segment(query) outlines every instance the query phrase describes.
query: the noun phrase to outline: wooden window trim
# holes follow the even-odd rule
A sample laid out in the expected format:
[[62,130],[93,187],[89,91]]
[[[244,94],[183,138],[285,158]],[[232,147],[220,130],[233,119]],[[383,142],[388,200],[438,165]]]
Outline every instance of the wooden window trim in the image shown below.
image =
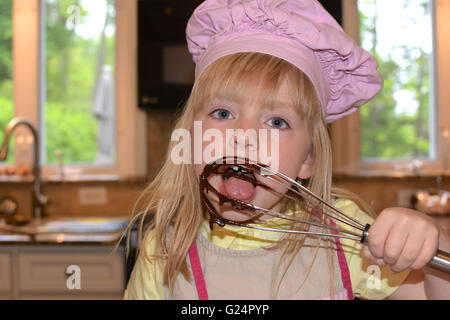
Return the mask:
[[[421,168],[416,168],[417,162],[411,161],[362,161],[360,157],[360,116],[358,112],[337,121],[330,126],[333,154],[333,168],[335,175],[354,176],[384,176],[393,177],[416,176],[429,176],[450,175],[450,140],[445,140],[441,134],[445,132],[450,133],[450,91],[444,87],[450,80],[450,62],[448,58],[450,54],[450,44],[447,39],[450,29],[449,16],[450,18],[450,1],[435,1],[434,6],[435,54],[436,74],[434,79],[435,83],[435,96],[437,108],[435,118],[437,129],[437,156],[435,160],[421,161]],[[343,5],[343,18],[345,31],[359,43],[359,21],[357,0],[344,0]]]
[[[77,172],[78,177],[85,175],[112,175],[116,179],[146,175],[146,113],[138,108],[137,101],[137,0],[116,0],[116,89],[116,108],[117,160],[115,166],[77,165],[67,165],[72,171]],[[40,71],[41,62],[40,49],[40,17],[41,0],[13,0],[13,26],[14,36],[13,40],[14,78],[14,115],[29,119],[36,126],[41,129],[39,107],[42,103],[40,93]],[[58,166],[47,165],[42,167],[43,176],[48,177],[60,174]]]

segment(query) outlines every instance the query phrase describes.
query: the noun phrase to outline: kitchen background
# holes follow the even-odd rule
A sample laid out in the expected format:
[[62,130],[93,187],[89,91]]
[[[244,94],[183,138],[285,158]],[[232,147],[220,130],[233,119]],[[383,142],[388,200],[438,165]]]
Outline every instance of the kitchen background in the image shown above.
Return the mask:
[[[189,92],[193,65],[184,46],[184,26],[192,8],[202,1],[121,0],[74,0],[0,0],[0,30],[8,15],[11,33],[0,32],[0,68],[7,65],[6,50],[10,48],[10,58],[14,65],[9,71],[13,90],[7,91],[8,72],[0,70],[0,142],[2,142],[8,121],[15,115],[27,118],[40,129],[42,176],[42,193],[51,199],[43,208],[44,217],[129,217],[133,211],[142,209],[142,203],[135,208],[136,201],[148,182],[156,175],[165,156],[178,106]],[[448,231],[450,206],[441,190],[450,190],[449,159],[450,95],[444,84],[449,82],[450,64],[446,60],[450,47],[444,40],[450,32],[450,2],[437,0],[397,1],[404,12],[406,26],[391,25],[396,28],[406,28],[399,39],[391,28],[391,39],[383,39],[383,27],[389,11],[396,12],[398,22],[398,11],[386,8],[388,1],[348,0],[340,2],[323,1],[349,34],[353,35],[368,50],[375,50],[386,79],[384,92],[374,103],[363,107],[364,111],[334,124],[330,129],[334,149],[335,185],[353,191],[373,206],[376,212],[391,206],[412,207],[411,197],[422,189],[429,196],[436,194],[430,211]],[[58,78],[57,71],[64,70],[64,63],[74,60],[53,58],[48,54],[59,44],[64,51],[64,44],[43,40],[46,35],[54,35],[54,28],[60,19],[68,38],[89,31],[89,16],[102,17],[89,77],[93,78],[87,105],[74,107],[63,93],[51,87],[53,81],[67,81],[67,96],[81,94],[72,83],[83,83],[83,75],[70,68],[71,76]],[[9,219],[17,222],[31,220],[33,204],[32,189],[33,185],[32,168],[32,142],[22,144],[29,149],[20,150],[20,136],[29,137],[30,132],[23,128],[13,139],[17,146],[10,154],[7,162],[0,162],[0,199],[11,198],[18,204],[17,211]],[[80,135],[79,140],[85,139],[78,130],[87,123],[82,121],[75,125],[59,120],[66,131],[53,131],[47,113],[58,101],[67,101],[61,111],[68,119],[76,107],[88,109],[98,131],[89,136],[96,152],[88,160],[71,158],[70,151],[62,137]],[[105,106],[116,106],[109,128],[90,108]],[[114,75],[104,102],[98,102],[100,84],[105,85],[108,72]],[[72,59],[86,53],[67,50]],[[385,51],[390,42],[397,44],[389,53]],[[9,93],[12,102],[11,107],[4,102]],[[415,41],[404,40],[412,34]]]

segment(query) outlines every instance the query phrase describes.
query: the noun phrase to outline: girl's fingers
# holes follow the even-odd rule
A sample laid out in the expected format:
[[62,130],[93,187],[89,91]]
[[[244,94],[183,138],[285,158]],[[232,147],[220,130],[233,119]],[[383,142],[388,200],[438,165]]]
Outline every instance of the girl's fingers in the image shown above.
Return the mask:
[[382,267],[386,266],[385,265],[385,263],[383,259],[380,259],[373,256],[370,251],[368,247],[366,246],[364,246],[362,250],[362,257],[373,262],[379,266]]
[[436,254],[438,247],[438,232],[437,230],[437,235],[432,236],[432,235],[426,238],[423,244],[422,251],[421,249],[420,253],[413,263],[411,264],[410,269],[415,270],[420,269],[426,266],[434,256]]
[[391,271],[396,272],[400,272],[404,270],[409,269],[418,257],[423,247],[423,242],[419,244],[410,237],[407,237],[405,245],[398,259],[395,264],[391,265]]
[[435,254],[439,243],[439,229],[431,219],[418,212],[412,210],[399,208],[392,208],[382,211],[369,230],[368,241],[368,245],[364,247],[362,253],[364,257],[376,263],[380,266],[388,264],[392,272],[400,272],[406,269],[419,269],[424,267],[432,258]]
[[391,228],[387,236],[383,253],[383,260],[388,264],[392,266],[396,264],[399,259],[406,244],[408,238],[409,232],[406,224],[400,221],[394,226],[396,227]]
[[368,248],[372,256],[378,259],[382,259],[384,257],[384,253],[385,243],[391,227],[393,221],[392,216],[386,215],[387,210],[385,210],[380,213],[379,217],[375,220],[372,226],[370,227],[368,237]]
[[437,250],[438,245],[439,229],[434,225],[429,223],[425,220],[415,223],[413,226],[408,228],[410,230],[404,230],[408,235],[407,239],[405,239],[404,247],[397,260],[393,263],[388,262],[391,266],[391,271],[396,272],[400,272],[406,269],[412,269],[414,270],[423,268],[432,258]]
[[376,263],[378,266],[383,267],[386,265],[385,261],[382,259],[378,259],[377,258]]

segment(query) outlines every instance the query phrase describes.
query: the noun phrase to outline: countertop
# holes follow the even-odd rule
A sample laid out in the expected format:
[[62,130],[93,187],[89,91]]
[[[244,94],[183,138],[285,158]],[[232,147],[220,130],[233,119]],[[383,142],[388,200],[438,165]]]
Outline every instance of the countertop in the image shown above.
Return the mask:
[[117,243],[126,232],[126,228],[129,222],[127,218],[97,218],[93,217],[85,218],[70,218],[58,217],[60,218],[43,219],[23,227],[16,228],[22,232],[13,232],[2,230],[2,225],[0,225],[0,245],[5,244],[72,244],[107,244],[109,245]]
[[7,244],[20,244],[25,245],[36,244],[62,244],[66,245],[93,244],[103,244],[107,245],[116,244],[120,239],[124,232],[106,233],[91,233],[87,234],[63,233],[40,234],[32,236],[33,235],[20,235],[11,233],[3,232],[0,235],[0,245]]

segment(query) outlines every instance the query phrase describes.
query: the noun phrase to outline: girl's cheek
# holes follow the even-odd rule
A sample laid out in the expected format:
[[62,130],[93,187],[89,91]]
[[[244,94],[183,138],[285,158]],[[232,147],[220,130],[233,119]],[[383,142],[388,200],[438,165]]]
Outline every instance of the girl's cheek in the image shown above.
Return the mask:
[[280,136],[280,140],[278,152],[279,154],[279,171],[285,174],[294,179],[298,176],[303,165],[308,156],[309,152],[309,148],[310,142],[304,139],[286,138]]

